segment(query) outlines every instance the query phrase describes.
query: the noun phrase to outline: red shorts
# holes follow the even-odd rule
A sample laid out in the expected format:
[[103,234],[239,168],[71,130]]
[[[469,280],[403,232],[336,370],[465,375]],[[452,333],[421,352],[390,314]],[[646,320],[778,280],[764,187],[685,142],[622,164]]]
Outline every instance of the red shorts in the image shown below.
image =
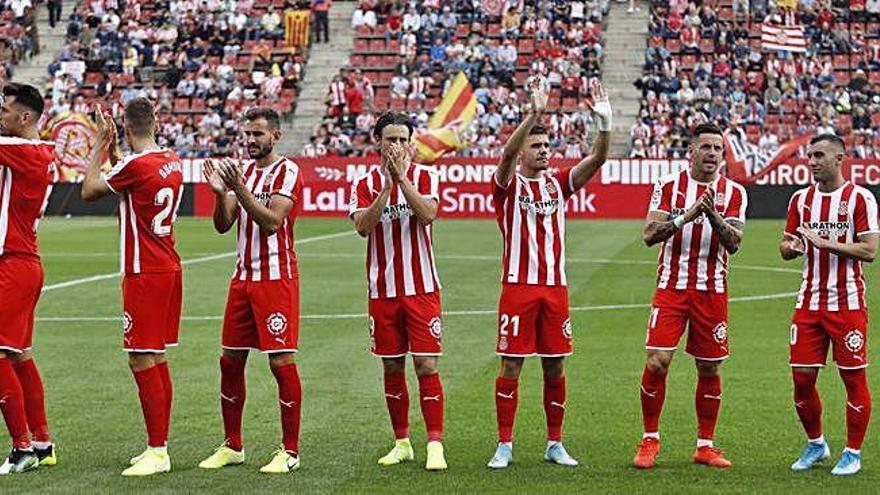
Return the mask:
[[298,278],[266,281],[244,281],[233,279],[230,284],[222,332],[222,348],[235,350],[258,350],[265,353],[290,352],[298,352],[299,315],[299,293]]
[[399,357],[409,354],[424,356],[442,356],[442,327],[441,300],[439,290],[431,293],[369,300],[369,323],[371,352],[376,356],[384,358]]
[[498,329],[496,353],[502,356],[521,357],[537,355],[544,357],[558,357],[572,355],[572,329],[569,310],[567,286],[549,287],[545,286],[514,284],[503,284],[499,303],[498,318]]
[[163,353],[168,347],[177,346],[181,312],[182,290],[182,271],[168,272],[126,274],[122,282],[123,304],[123,349],[128,352],[148,352]]
[[859,369],[868,366],[867,351],[867,310],[811,311],[803,309],[796,309],[790,329],[790,365],[794,367],[825,367],[826,359],[829,343],[833,343],[833,359],[840,369]]
[[726,293],[717,293],[705,291],[691,290],[657,289],[654,296],[647,329],[646,349],[672,351],[676,349],[687,325],[688,329],[686,352],[699,360],[719,361],[727,358],[729,354],[728,339],[728,298]]
[[18,353],[28,350],[32,347],[32,339],[34,323],[34,310],[41,293],[43,282],[43,269],[38,258],[9,254],[0,256],[0,349]]

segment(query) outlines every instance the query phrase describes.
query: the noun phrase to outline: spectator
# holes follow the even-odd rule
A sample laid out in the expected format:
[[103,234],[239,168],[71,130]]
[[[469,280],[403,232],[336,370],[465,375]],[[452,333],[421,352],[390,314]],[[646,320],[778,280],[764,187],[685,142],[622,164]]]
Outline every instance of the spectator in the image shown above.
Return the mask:
[[322,31],[324,35],[324,42],[329,43],[329,11],[332,5],[332,0],[312,0],[312,11],[315,16],[315,43],[320,42],[321,35]]

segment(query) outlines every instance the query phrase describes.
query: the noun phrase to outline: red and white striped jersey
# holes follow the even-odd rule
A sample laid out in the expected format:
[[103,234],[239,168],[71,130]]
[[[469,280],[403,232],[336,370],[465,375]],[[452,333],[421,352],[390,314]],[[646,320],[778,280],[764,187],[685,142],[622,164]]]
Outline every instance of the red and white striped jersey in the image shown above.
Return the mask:
[[262,230],[257,222],[252,220],[248,212],[239,205],[237,220],[237,264],[233,278],[245,281],[258,281],[292,279],[298,276],[297,262],[294,247],[294,223],[300,209],[303,180],[298,165],[283,156],[273,164],[263,168],[258,167],[254,161],[244,164],[242,178],[246,187],[253,194],[257,201],[268,207],[273,196],[278,194],[289,198],[295,203],[289,214],[275,233],[270,234]]
[[8,137],[0,137],[0,256],[12,253],[39,257],[36,234],[38,223],[45,209],[56,173],[54,164],[55,154],[55,144],[51,142]]
[[120,195],[119,213],[121,270],[127,274],[180,271],[180,259],[175,247],[173,227],[182,197],[183,189],[182,165],[178,156],[174,151],[160,148],[126,156],[119,160],[105,176],[106,183],[113,192]]
[[[388,202],[384,207],[380,221],[369,235],[368,240],[366,265],[370,299],[380,299],[431,293],[440,290],[441,286],[434,259],[431,225],[423,225],[417,218],[399,186],[393,186]],[[368,209],[381,193],[385,180],[379,168],[356,179],[352,184],[349,208],[350,218],[358,211]],[[422,196],[439,202],[439,179],[433,167],[412,163],[405,174]]]
[[[657,287],[662,289],[695,290],[723,293],[727,292],[727,279],[728,253],[723,247],[708,220],[703,215],[684,226],[663,243],[659,256]],[[681,215],[697,202],[709,186],[716,191],[715,207],[725,220],[734,219],[744,223],[747,206],[746,190],[740,184],[719,175],[711,184],[698,182],[692,178],[686,168],[679,173],[666,176],[660,179],[653,190],[649,211],[667,213],[670,219]]]
[[[797,191],[789,202],[786,232],[798,236],[797,228],[802,226],[827,239],[835,240],[841,243],[855,243],[861,235],[879,232],[877,203],[871,191],[848,182],[830,194],[821,192],[816,185]],[[865,297],[865,285],[861,262],[851,258],[840,256],[828,250],[820,250],[805,242],[806,249],[802,282],[796,304],[797,309],[836,311],[866,309]]]
[[493,202],[497,221],[503,236],[504,246],[502,283],[550,286],[566,286],[565,261],[565,218],[564,203],[574,192],[571,173],[572,168],[565,168],[554,175],[546,173],[537,178],[530,179],[516,173],[506,188],[497,183],[497,175],[492,182]]
[[342,80],[331,83],[330,88],[330,93],[331,105],[336,106],[340,106],[346,103],[345,93],[346,85]]

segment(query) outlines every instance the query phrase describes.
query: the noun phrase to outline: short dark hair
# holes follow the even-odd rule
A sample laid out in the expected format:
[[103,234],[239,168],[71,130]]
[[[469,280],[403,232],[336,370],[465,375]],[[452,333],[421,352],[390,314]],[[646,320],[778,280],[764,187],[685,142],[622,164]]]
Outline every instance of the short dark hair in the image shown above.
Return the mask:
[[373,130],[373,135],[377,140],[381,140],[384,128],[390,125],[400,125],[408,127],[409,137],[412,137],[414,129],[413,125],[408,114],[404,112],[392,111],[390,110],[383,113],[378,119]]
[[125,107],[124,114],[125,123],[133,135],[140,137],[144,137],[153,135],[156,121],[153,104],[147,97],[136,97],[128,102]]
[[720,136],[723,136],[723,131],[717,124],[709,122],[705,122],[707,123],[702,123],[696,126],[691,135],[691,139],[696,138],[703,134],[712,134]]
[[15,97],[15,102],[33,111],[38,114],[38,119],[44,110],[44,103],[43,98],[38,89],[31,85],[18,83],[8,83],[3,86],[3,97]]
[[244,119],[247,121],[253,121],[264,118],[271,129],[276,130],[281,128],[280,116],[278,112],[271,108],[259,106],[257,107],[253,107],[247,110],[244,115]]
[[809,144],[813,145],[820,142],[827,141],[831,142],[837,145],[845,152],[846,148],[845,141],[837,135],[830,133],[824,133],[815,136],[810,140]]
[[530,136],[535,135],[544,135],[548,134],[548,130],[547,129],[544,125],[540,123],[536,123],[531,129],[528,135]]

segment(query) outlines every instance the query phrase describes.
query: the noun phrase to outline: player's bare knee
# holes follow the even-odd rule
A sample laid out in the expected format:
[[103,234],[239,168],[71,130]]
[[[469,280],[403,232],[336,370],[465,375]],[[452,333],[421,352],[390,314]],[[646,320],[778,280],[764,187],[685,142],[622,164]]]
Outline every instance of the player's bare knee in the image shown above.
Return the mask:
[[696,359],[695,362],[698,374],[701,376],[715,376],[720,374],[721,361],[708,361]]
[[672,353],[664,352],[648,352],[646,362],[646,366],[652,373],[665,373],[667,372],[672,360]]
[[437,367],[438,363],[438,359],[436,357],[414,356],[413,361],[417,376],[422,377],[429,376],[437,373],[438,371]]
[[502,357],[500,368],[500,375],[504,378],[508,378],[515,379],[519,377],[524,362],[524,358]]
[[223,357],[234,360],[239,361],[246,362],[250,351],[245,350],[241,350],[223,349],[222,352]]
[[23,363],[29,360],[33,359],[33,354],[31,350],[26,350],[20,353],[9,353],[8,356],[12,362],[17,364],[19,363]]
[[284,366],[295,363],[295,354],[291,352],[284,352],[280,353],[273,353],[269,354],[269,364],[271,369],[277,369]]
[[129,366],[134,371],[141,371],[149,368],[155,365],[154,353],[131,352],[129,355]]
[[384,371],[385,374],[400,374],[405,372],[405,357],[400,357],[398,358],[384,358],[382,359]]
[[564,358],[559,358],[542,358],[542,362],[543,374],[545,378],[555,379],[564,376]]

